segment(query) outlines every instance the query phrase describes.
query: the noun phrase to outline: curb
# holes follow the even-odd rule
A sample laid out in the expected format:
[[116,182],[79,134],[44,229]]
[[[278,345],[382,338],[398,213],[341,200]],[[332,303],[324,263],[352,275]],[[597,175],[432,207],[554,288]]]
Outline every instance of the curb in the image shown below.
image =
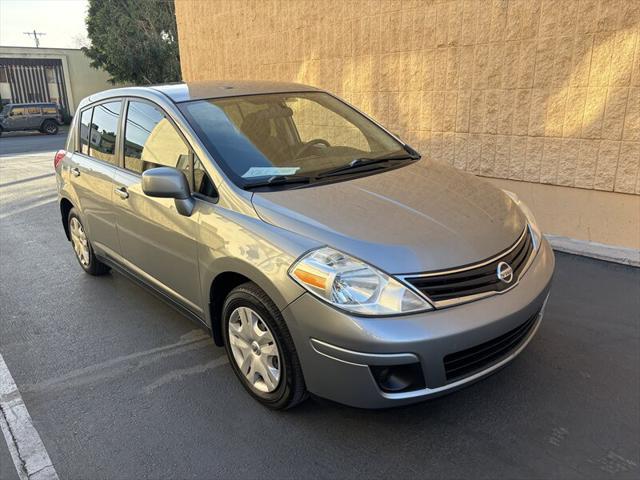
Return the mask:
[[549,241],[554,250],[566,253],[588,257],[635,267],[640,267],[640,250],[631,248],[619,247],[600,243],[574,239],[557,235],[545,234],[545,238]]

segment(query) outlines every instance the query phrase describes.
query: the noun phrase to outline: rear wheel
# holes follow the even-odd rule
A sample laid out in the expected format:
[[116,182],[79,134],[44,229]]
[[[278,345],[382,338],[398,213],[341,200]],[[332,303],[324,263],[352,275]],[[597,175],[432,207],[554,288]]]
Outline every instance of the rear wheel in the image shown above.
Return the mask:
[[49,135],[54,135],[58,133],[58,126],[56,122],[52,120],[45,120],[47,121],[43,122],[42,127],[41,127],[43,132]]
[[81,220],[76,210],[72,208],[68,216],[68,229],[71,242],[77,259],[80,265],[85,271],[91,275],[98,276],[103,275],[109,272],[110,268],[99,260],[96,257]]
[[307,395],[302,371],[292,339],[280,312],[271,299],[254,283],[249,282],[237,287],[228,295],[223,308],[223,332],[227,354],[234,371],[246,390],[258,401],[269,408],[278,409],[291,408],[304,400]]

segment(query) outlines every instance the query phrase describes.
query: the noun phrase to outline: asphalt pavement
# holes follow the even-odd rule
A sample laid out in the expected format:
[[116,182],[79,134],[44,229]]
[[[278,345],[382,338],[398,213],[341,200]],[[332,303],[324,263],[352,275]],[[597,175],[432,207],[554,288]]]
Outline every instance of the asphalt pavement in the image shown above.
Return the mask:
[[67,126],[62,126],[58,134],[54,135],[48,135],[37,132],[15,132],[3,133],[0,137],[0,156],[13,155],[18,155],[26,153],[33,153],[55,151],[64,147],[67,135]]
[[[409,407],[377,411],[358,410],[314,398],[289,412],[271,412],[252,400],[234,377],[221,348],[217,348],[201,329],[146,291],[116,273],[99,278],[87,276],[77,264],[60,224],[50,152],[24,157],[8,157],[4,136],[0,141],[0,349],[60,479],[207,478],[587,478],[639,478],[640,453],[640,269],[558,253],[557,271],[545,318],[536,337],[512,364],[485,380],[453,394]],[[5,464],[9,453],[0,445],[0,476],[11,475]]]

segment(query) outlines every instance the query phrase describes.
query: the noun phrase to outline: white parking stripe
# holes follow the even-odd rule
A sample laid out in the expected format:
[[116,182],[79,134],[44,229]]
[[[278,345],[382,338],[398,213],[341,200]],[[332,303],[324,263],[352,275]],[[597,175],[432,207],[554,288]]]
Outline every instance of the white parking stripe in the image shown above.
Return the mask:
[[53,157],[57,151],[44,151],[42,152],[31,153],[25,154],[14,154],[10,153],[6,154],[0,154],[0,158],[10,158],[17,159],[29,157],[51,157],[53,162]]
[[49,456],[27,410],[20,393],[1,354],[0,355],[0,426],[12,457],[17,472],[20,479],[39,480],[59,480]]

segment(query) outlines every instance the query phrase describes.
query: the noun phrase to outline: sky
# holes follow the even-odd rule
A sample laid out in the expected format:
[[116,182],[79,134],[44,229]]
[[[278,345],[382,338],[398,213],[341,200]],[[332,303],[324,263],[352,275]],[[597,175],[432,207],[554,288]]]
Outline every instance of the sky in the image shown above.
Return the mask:
[[26,35],[22,32],[31,31],[43,32],[47,34],[40,37],[40,47],[65,48],[78,48],[86,43],[86,27],[84,21],[88,4],[87,0],[0,0],[0,46],[35,46],[33,36]]

